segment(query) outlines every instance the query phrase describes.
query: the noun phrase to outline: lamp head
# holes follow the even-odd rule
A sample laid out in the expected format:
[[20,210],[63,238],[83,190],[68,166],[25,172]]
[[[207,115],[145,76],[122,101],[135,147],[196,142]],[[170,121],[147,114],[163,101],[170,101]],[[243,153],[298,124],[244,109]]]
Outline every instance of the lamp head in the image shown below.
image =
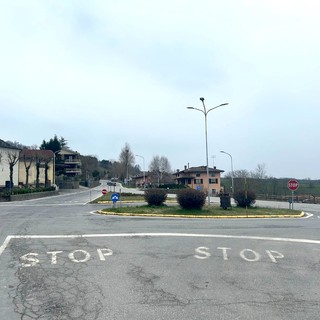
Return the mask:
[[202,97],[199,99],[203,102],[205,99]]

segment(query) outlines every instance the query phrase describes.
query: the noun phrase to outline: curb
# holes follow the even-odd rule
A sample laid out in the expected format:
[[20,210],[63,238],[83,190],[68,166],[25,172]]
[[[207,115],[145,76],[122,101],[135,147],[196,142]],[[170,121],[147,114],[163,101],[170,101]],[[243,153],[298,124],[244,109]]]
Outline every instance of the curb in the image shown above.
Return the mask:
[[124,213],[118,213],[99,210],[98,209],[97,213],[106,215],[123,216],[127,216],[148,217],[158,217],[179,218],[192,218],[213,219],[243,219],[260,218],[264,219],[269,218],[301,218],[306,214],[302,211],[300,214],[294,215],[253,215],[247,216],[249,215],[227,216],[217,216],[195,215],[177,215],[155,214],[146,214]]

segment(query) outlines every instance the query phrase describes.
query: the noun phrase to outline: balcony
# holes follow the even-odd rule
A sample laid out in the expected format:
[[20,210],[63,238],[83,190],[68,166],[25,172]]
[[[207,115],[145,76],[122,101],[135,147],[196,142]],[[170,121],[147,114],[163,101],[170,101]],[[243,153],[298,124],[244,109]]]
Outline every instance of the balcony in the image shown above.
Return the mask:
[[75,174],[80,175],[82,172],[80,168],[65,168],[65,173],[68,174]]
[[79,159],[65,159],[64,162],[66,164],[76,164],[81,165],[81,160]]

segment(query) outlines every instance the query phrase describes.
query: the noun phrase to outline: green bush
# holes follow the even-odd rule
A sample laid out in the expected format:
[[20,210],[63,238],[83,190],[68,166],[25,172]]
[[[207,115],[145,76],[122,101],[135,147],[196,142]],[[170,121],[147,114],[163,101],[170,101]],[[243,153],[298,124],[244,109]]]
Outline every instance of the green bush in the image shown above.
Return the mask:
[[256,199],[256,195],[254,192],[250,191],[240,190],[234,194],[234,199],[238,207],[243,207],[241,208],[249,207],[254,204]]
[[177,200],[180,206],[185,209],[197,209],[201,210],[205,203],[206,199],[206,194],[202,191],[200,191],[192,189],[186,189],[178,192],[177,196]]
[[167,197],[167,191],[163,189],[147,189],[144,194],[144,198],[148,205],[153,206],[151,205],[158,206],[162,206],[165,201]]

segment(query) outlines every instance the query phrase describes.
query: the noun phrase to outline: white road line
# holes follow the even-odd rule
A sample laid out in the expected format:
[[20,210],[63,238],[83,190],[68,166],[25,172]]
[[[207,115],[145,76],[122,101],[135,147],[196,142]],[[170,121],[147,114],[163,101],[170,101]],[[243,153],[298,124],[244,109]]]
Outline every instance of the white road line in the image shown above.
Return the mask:
[[314,216],[313,214],[305,212],[305,216],[303,217],[302,218],[302,219],[306,219]]
[[1,255],[6,248],[10,241],[12,237],[13,236],[7,236],[3,244],[1,245],[0,250],[0,257]]
[[67,203],[56,203],[38,204],[17,204],[12,203],[8,204],[0,204],[0,207],[45,207],[64,206],[77,206],[90,204],[90,202],[94,200],[92,200],[88,202],[77,202],[75,201]]
[[11,235],[6,238],[4,242],[0,248],[0,257],[8,245],[11,239],[64,239],[87,238],[92,238],[115,237],[174,237],[209,238],[237,239],[248,240],[258,240],[269,241],[288,242],[293,243],[316,244],[320,244],[320,240],[303,239],[271,237],[249,236],[220,235],[212,234],[198,234],[176,233],[121,233],[117,234],[95,234],[73,235]]

